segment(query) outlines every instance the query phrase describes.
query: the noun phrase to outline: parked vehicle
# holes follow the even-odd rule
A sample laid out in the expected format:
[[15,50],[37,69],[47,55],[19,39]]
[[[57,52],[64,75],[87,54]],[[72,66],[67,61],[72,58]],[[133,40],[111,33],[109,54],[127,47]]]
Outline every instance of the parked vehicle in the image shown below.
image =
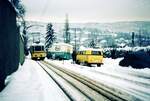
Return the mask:
[[91,64],[97,64],[97,66],[101,66],[103,63],[103,55],[102,50],[98,49],[87,49],[85,50],[77,51],[76,59],[76,63],[78,64],[83,63],[89,66],[91,66]]

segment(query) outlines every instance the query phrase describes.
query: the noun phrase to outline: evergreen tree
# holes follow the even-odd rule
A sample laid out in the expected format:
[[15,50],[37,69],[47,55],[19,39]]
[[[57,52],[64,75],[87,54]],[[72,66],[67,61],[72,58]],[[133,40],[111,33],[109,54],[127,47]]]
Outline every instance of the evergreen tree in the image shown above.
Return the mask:
[[[21,2],[20,0],[11,0],[12,5],[16,8],[17,15],[18,19],[21,19],[22,23],[21,27],[22,25],[23,27],[23,36],[22,34],[24,41],[24,51],[25,55],[28,55],[29,54],[27,46],[28,39],[27,34],[27,30],[26,21],[24,19],[25,13],[26,11],[24,6]],[[20,29],[20,26],[19,27]]]
[[24,16],[26,11],[24,6],[21,2],[20,0],[11,0],[12,5],[16,8],[17,12],[17,16],[23,18],[23,16]]
[[5,81],[6,77],[14,72],[18,69],[19,63],[19,35],[17,27],[16,18],[16,12],[10,1],[6,0],[0,0],[0,48],[1,46],[0,53],[0,91],[2,91],[5,86]]
[[95,48],[96,44],[94,40],[91,40],[89,44],[90,49],[91,48]]
[[56,39],[54,35],[54,31],[52,27],[52,25],[53,24],[49,23],[47,25],[47,31],[45,39],[45,46],[46,52],[50,46],[51,47],[55,39]]

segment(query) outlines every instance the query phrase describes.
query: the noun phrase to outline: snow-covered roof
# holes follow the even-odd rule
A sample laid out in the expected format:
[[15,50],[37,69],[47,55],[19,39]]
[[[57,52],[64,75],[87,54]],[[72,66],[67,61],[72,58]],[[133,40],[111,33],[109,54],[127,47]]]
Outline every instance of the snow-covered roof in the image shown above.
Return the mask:
[[88,50],[95,51],[102,51],[102,49],[100,48],[96,49],[92,48],[80,48],[79,51],[84,51]]
[[31,46],[44,46],[44,43],[37,43],[39,44],[35,43],[32,43]]
[[52,45],[64,45],[62,46],[66,45],[64,46],[74,47],[70,44],[69,44],[61,42],[62,43],[55,43]]

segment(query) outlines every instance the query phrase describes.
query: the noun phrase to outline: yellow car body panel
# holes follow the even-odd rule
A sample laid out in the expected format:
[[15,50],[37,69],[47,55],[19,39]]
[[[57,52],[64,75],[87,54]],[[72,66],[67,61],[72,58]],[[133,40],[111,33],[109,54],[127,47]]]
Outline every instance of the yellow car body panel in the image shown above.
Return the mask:
[[[81,63],[85,63],[94,64],[103,64],[103,55],[102,51],[96,51],[88,50],[86,51],[81,51],[77,52],[76,60]],[[94,51],[96,54],[93,54]]]

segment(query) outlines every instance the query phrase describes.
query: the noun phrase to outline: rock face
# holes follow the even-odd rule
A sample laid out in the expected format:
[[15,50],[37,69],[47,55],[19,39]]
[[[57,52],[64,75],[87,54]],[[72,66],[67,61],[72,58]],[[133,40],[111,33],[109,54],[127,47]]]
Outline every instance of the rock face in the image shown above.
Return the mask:
[[7,75],[9,75],[14,72],[18,69],[19,61],[19,34],[18,29],[16,23],[16,13],[10,2],[7,0],[1,0],[0,3],[0,84],[2,84],[5,79]]
[[119,65],[122,66],[126,67],[131,66],[134,68],[139,68],[137,69],[146,68],[150,68],[150,54],[146,53],[148,52],[140,51],[135,52],[127,53],[124,57],[124,59],[120,61]]

